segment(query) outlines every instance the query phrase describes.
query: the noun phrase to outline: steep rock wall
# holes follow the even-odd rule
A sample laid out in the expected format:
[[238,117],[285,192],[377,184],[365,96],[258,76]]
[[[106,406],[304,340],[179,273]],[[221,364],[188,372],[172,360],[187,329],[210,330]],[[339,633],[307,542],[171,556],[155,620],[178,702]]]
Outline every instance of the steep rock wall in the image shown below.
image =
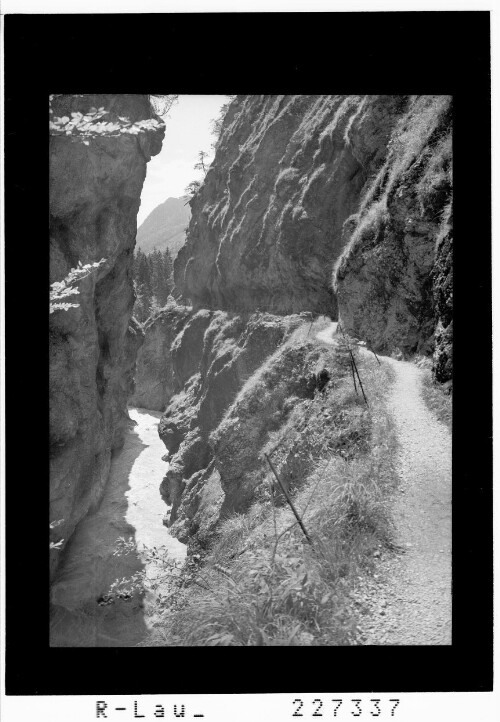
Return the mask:
[[[73,134],[50,137],[50,282],[62,280],[80,261],[85,264],[105,259],[105,263],[79,284],[78,308],[57,311],[50,316],[50,448],[51,520],[64,520],[57,530],[58,537],[68,541],[77,523],[100,498],[107,479],[112,451],[120,447],[124,430],[129,422],[126,405],[133,386],[133,372],[137,350],[144,338],[141,329],[130,320],[134,297],[131,273],[131,263],[136,234],[136,220],[147,161],[160,151],[164,132],[162,123],[155,129],[132,134],[97,135],[86,142]],[[71,113],[86,113],[93,107],[107,109],[106,121],[119,122],[121,117],[135,122],[155,118],[146,95],[63,95],[55,97],[52,105],[53,117],[71,117]],[[52,569],[60,555],[59,551],[53,554]]]
[[172,507],[167,522],[182,541],[202,526],[206,531],[216,522],[224,496],[210,435],[216,428],[244,385],[269,356],[273,354],[298,326],[304,323],[304,317],[293,315],[282,317],[265,314],[235,314],[219,311],[200,310],[190,318],[171,346],[173,375],[181,387],[181,391],[172,397],[159,426],[159,433],[171,456],[170,467],[160,489],[166,501]]
[[135,374],[135,390],[129,402],[134,406],[164,412],[168,402],[175,392],[180,391],[181,382],[174,374],[172,359],[170,349],[175,339],[187,321],[194,314],[191,308],[170,304],[157,315],[146,322],[143,327],[144,337],[144,342],[138,355]]
[[363,193],[359,210],[345,222],[343,234],[344,252],[334,268],[334,285],[337,295],[340,319],[348,331],[366,340],[378,352],[391,352],[398,348],[405,353],[434,353],[435,374],[439,381],[451,380],[452,366],[452,230],[451,211],[452,189],[452,122],[451,99],[445,96],[420,96],[411,98],[407,110],[395,127],[389,143],[385,162]]
[[[289,417],[302,406],[304,401],[321,397],[321,389],[329,383],[332,366],[330,350],[318,347],[313,340],[308,340],[305,326],[294,336],[293,343],[283,344],[259,369],[237,395],[221,422],[211,434],[210,441],[214,455],[214,464],[220,476],[224,497],[219,515],[243,511],[255,498],[269,471],[263,452],[270,453],[270,447],[280,451],[272,458],[280,458],[281,481],[289,487],[294,484],[297,457],[301,455],[301,434],[307,435],[306,414],[302,414],[300,432],[291,434],[281,433]],[[282,436],[275,445],[276,435]]]
[[225,118],[215,157],[202,186],[191,202],[192,214],[186,244],[180,250],[175,263],[175,280],[177,288],[198,307],[240,310],[267,310],[274,313],[293,313],[306,310],[335,314],[335,300],[331,290],[330,271],[342,248],[342,226],[347,217],[357,210],[361,192],[368,178],[383,164],[390,135],[407,102],[404,96],[269,96],[239,96],[232,104]]

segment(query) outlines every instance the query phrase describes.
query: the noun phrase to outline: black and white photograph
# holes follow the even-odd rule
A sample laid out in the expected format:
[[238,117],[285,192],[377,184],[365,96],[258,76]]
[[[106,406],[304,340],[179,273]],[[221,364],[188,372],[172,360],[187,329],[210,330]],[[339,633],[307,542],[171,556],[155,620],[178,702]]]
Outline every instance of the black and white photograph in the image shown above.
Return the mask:
[[[410,696],[447,693],[456,710],[460,693],[493,693],[493,516],[490,12],[423,12],[127,12],[120,13],[6,14],[4,25],[5,215],[3,287],[5,335],[0,355],[4,380],[0,461],[6,467],[0,524],[5,542],[5,666],[7,722],[16,719],[8,697],[91,699],[74,721],[187,716],[216,721],[209,700],[232,719],[391,717],[410,722]],[[37,722],[63,722],[57,707]],[[464,702],[455,720],[469,719],[473,711]],[[446,719],[419,707],[418,718]]]
[[49,96],[50,158],[50,328],[51,644],[55,646],[253,646],[451,644],[451,430],[453,350],[453,98],[439,95],[108,95],[62,94]]

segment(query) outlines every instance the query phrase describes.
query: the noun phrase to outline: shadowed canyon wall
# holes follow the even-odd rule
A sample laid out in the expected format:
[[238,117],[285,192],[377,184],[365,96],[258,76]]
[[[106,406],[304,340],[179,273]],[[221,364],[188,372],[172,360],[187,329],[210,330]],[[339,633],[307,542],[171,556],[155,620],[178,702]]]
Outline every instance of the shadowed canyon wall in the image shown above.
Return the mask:
[[409,99],[405,113],[399,119],[389,143],[384,164],[363,190],[358,211],[344,222],[342,244],[345,248],[335,267],[334,282],[339,307],[340,319],[349,332],[367,341],[376,351],[389,353],[399,348],[403,353],[434,354],[434,374],[439,381],[450,381],[452,374],[452,306],[453,302],[452,235],[452,118],[451,98],[444,96],[424,96]]
[[[55,311],[50,317],[50,445],[51,521],[64,520],[57,529],[58,537],[68,541],[77,523],[100,500],[108,475],[112,451],[120,447],[128,423],[127,400],[132,390],[136,353],[143,339],[143,331],[131,318],[134,296],[131,272],[131,264],[137,229],[136,220],[147,162],[160,151],[164,133],[163,123],[159,122],[157,128],[133,134],[97,135],[86,142],[72,134],[52,136],[50,142],[50,282],[61,281],[78,263],[87,264],[106,259],[102,266],[79,283],[79,295],[68,299],[79,307]],[[87,113],[93,108],[105,108],[107,122],[156,120],[147,95],[100,95],[68,96],[54,97],[52,104],[53,117],[70,118],[72,113]],[[61,552],[53,554],[52,569]]]

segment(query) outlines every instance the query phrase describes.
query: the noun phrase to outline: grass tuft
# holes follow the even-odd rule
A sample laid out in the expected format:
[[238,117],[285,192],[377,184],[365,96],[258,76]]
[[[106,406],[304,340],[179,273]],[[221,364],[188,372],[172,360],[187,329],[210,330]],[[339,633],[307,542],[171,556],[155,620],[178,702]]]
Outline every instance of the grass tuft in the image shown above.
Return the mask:
[[424,373],[422,387],[422,396],[427,407],[436,418],[448,428],[451,433],[452,430],[452,396],[450,384],[441,384],[434,380],[432,373],[432,360],[422,357],[417,357],[415,361],[419,367],[423,369]]

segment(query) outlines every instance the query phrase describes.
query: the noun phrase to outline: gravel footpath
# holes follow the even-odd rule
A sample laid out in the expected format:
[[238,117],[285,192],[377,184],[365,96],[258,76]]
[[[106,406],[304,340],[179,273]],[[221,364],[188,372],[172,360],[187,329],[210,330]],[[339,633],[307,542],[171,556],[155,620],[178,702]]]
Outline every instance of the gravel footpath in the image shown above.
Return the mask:
[[[376,570],[372,577],[361,578],[353,597],[358,613],[358,643],[366,645],[449,645],[452,641],[452,579],[451,575],[452,509],[452,444],[450,431],[425,406],[421,391],[424,372],[412,363],[381,356],[382,363],[390,364],[396,377],[387,403],[395,423],[399,442],[398,463],[400,485],[392,506],[395,531],[395,545],[400,548],[399,552],[380,551],[378,555]],[[316,335],[319,341],[336,345],[337,323],[333,323]]]
[[393,508],[396,533],[395,543],[403,550],[399,553],[383,552],[373,578],[361,582],[356,594],[357,604],[362,614],[359,625],[359,643],[369,645],[379,644],[394,645],[451,645],[451,501],[452,497],[451,436],[446,426],[439,422],[425,405],[421,395],[422,371],[412,363],[386,358],[382,362],[390,364],[395,373],[395,380],[388,402],[388,409],[395,420],[399,443],[398,465],[401,482]]

